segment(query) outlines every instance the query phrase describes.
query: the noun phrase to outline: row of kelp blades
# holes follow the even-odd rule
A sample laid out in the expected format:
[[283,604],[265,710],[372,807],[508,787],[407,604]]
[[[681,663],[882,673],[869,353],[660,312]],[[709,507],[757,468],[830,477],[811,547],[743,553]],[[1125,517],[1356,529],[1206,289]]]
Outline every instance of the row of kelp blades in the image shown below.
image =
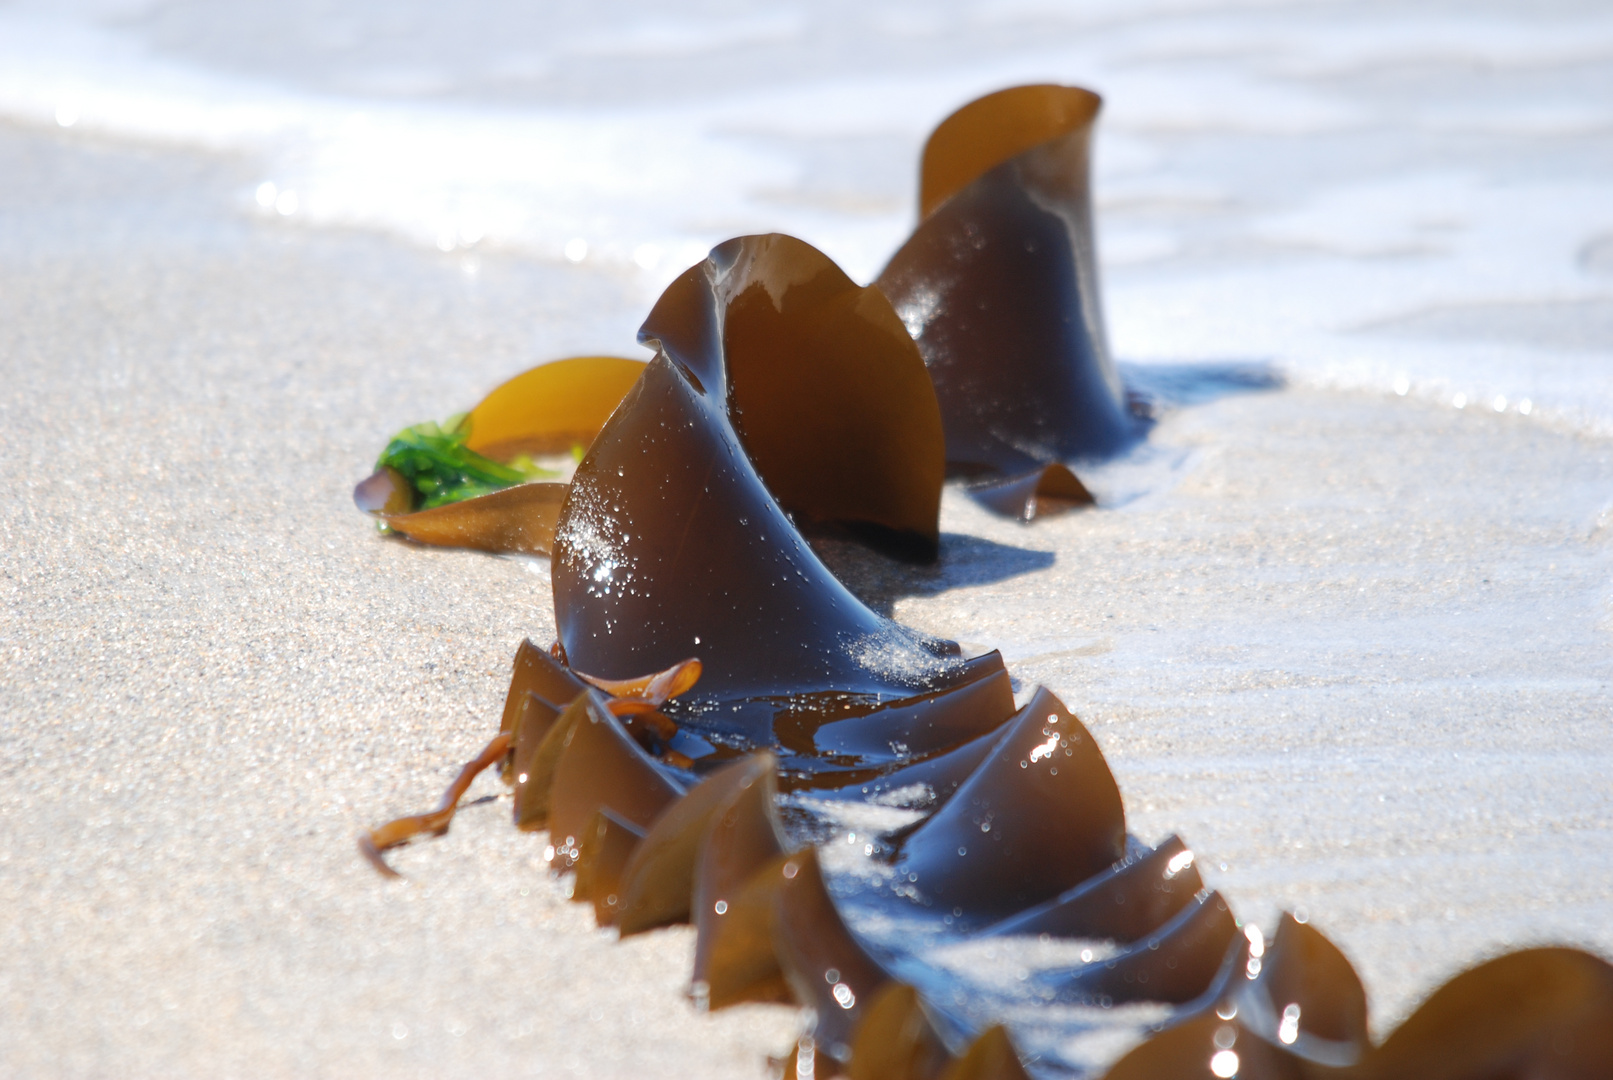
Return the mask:
[[[671,478],[646,475],[642,459],[631,484],[616,484],[609,476],[625,479],[635,451],[642,458],[647,432],[683,432],[672,453],[649,455],[650,461],[675,466],[686,460],[724,461],[726,489],[711,501],[713,516],[701,535],[707,542],[691,553],[685,545],[683,558],[707,558],[711,573],[728,576],[728,596],[737,598],[736,585],[755,585],[740,590],[755,607],[747,617],[779,607],[778,589],[744,568],[743,552],[751,550],[760,566],[797,549],[806,597],[831,597],[830,608],[803,619],[776,619],[766,625],[803,634],[841,638],[841,628],[867,623],[870,633],[890,632],[847,595],[835,594],[835,585],[798,550],[796,538],[749,467],[713,397],[695,389],[702,374],[716,391],[726,374],[711,362],[697,340],[680,341],[667,334],[673,341],[638,383],[636,407],[619,414],[612,437],[603,437],[578,472],[587,498],[571,502],[569,511],[584,514],[608,506],[621,506],[620,514],[595,520],[620,523],[624,535],[616,538],[598,530],[560,530],[563,540],[585,550],[592,562],[570,559],[559,550],[555,577],[558,614],[569,651],[587,656],[589,669],[619,672],[624,657],[647,655],[687,639],[681,630],[660,641],[692,601],[720,594],[718,589],[705,589],[686,572],[692,564],[671,562],[660,569],[653,545],[646,548],[638,535],[665,538],[648,507],[663,501]],[[834,790],[863,794],[880,785],[887,790],[926,784],[942,805],[933,817],[907,836],[892,839],[892,858],[905,877],[922,886],[922,895],[948,903],[965,918],[989,930],[989,920],[1021,904],[1076,905],[1084,895],[1089,905],[1094,891],[1082,889],[1080,875],[1062,876],[1069,868],[1064,848],[1032,865],[995,862],[1013,853],[997,845],[1006,838],[1022,841],[1027,832],[1012,827],[1012,801],[988,802],[993,814],[992,843],[981,845],[974,796],[961,800],[955,791],[965,783],[989,788],[991,731],[1006,718],[992,712],[991,699],[1002,702],[1000,664],[954,661],[945,663],[949,685],[816,723],[792,716],[790,727],[803,739],[793,748],[797,766],[788,779],[799,788],[826,782],[847,781]],[[1407,1058],[1418,1045],[1442,1047],[1453,1041],[1494,1050],[1481,1062],[1535,1052],[1564,1055],[1569,1065],[1593,1059],[1597,1047],[1586,1042],[1584,1016],[1600,1017],[1595,978],[1586,975],[1563,992],[1563,999],[1573,1003],[1564,1022],[1555,1017],[1524,1027],[1518,1037],[1524,1048],[1478,1039],[1458,1022],[1454,1027],[1430,1022],[1399,1041],[1394,1039],[1353,1066],[1339,1064],[1344,1058],[1325,1054],[1329,1043],[1352,1043],[1325,1033],[1350,1029],[1326,1006],[1294,999],[1265,1010],[1276,1019],[1276,1043],[1254,1029],[1260,1011],[1248,1006],[1243,1020],[1208,1022],[1208,1015],[1192,1003],[1204,997],[1203,980],[1221,972],[1235,986],[1238,971],[1249,974],[1248,960],[1235,956],[1229,961],[1221,949],[1243,948],[1229,929],[1230,916],[1212,896],[1193,892],[1187,904],[1149,931],[1145,942],[1101,963],[1050,977],[1055,997],[1076,1002],[1178,999],[1186,1015],[1202,1018],[1197,1027],[1184,1023],[1136,1053],[1146,1055],[1181,1054],[1165,1063],[1170,1068],[1195,1069],[1253,1075],[1257,1069],[1319,1070],[1375,1068],[1383,1075],[1394,1076],[1394,1062]],[[565,764],[577,718],[554,739],[545,727],[542,738],[520,737],[525,725],[508,733],[523,764],[512,763],[518,785],[532,785],[530,795],[518,789],[518,810],[529,824],[542,820],[550,826],[558,860],[582,862],[582,896],[622,899],[623,892],[609,888],[611,867],[629,859],[638,845],[637,831],[649,832],[654,806],[684,790],[693,775],[681,779],[664,764],[678,752],[688,773],[697,765],[708,770],[714,762],[676,750],[674,743],[683,732],[672,717],[652,709],[636,737],[624,720],[619,725],[629,738],[616,738],[614,750],[638,748],[637,791],[646,801],[627,809],[589,801],[588,785],[566,778],[600,774],[598,769]],[[821,656],[812,650],[771,648],[766,636],[746,631],[726,638],[714,614],[695,616],[688,629],[705,629],[708,639],[699,645],[715,672],[716,696],[707,703],[740,702],[778,712],[770,701],[781,689],[796,692],[813,685],[810,671],[783,671],[795,656]],[[856,1042],[852,1017],[858,1001],[869,1002],[878,986],[856,985],[842,977],[832,983],[797,978],[790,993],[811,1004],[821,1026],[827,1016],[841,1025],[841,1031],[819,1026],[811,1050],[819,1072],[831,1070]],[[1076,812],[1043,808],[1028,816],[1039,836],[1046,821],[1085,822],[1074,836],[1091,844],[1089,869],[1122,857],[1123,823],[1117,817],[1107,822],[1101,805]],[[877,760],[879,735],[896,735],[911,755],[926,727],[937,743],[968,732],[966,718],[980,708],[981,733],[958,745],[937,747],[934,753],[913,761]],[[1074,748],[1060,737],[1046,742],[1055,725],[1045,724],[1034,732],[1020,731],[1034,743],[1019,750],[1027,771],[1032,760],[1059,768],[1057,753]],[[1600,964],[1580,954],[1550,954],[1536,966],[1538,977],[1550,978],[1561,969]],[[1173,854],[1111,868],[1117,880],[1145,880],[1150,869],[1171,865]],[[599,582],[613,580],[599,568],[639,568],[645,576],[637,585],[617,579],[624,588],[612,596],[600,595]],[[591,737],[570,761],[610,760],[612,745]],[[610,701],[595,701],[591,731],[601,735],[614,729]],[[564,713],[539,693],[536,700],[520,698],[522,713],[541,717]],[[854,664],[827,682],[867,679],[876,691],[895,689]],[[659,772],[644,762],[656,760],[645,748],[656,738],[666,743]],[[628,762],[637,760],[631,751],[605,771],[632,777]],[[754,963],[786,965],[777,956],[789,948],[774,941],[772,961],[763,954]],[[630,600],[649,603],[636,617],[614,602]],[[1485,986],[1494,978],[1493,969],[1482,969],[1470,977]],[[988,701],[966,709],[952,708],[966,696]],[[825,988],[832,998],[839,987],[835,1014],[821,998]],[[777,935],[779,925],[775,903],[766,924]],[[768,238],[763,247],[788,250],[785,240]],[[735,546],[729,558],[719,540],[729,534]],[[1084,800],[1104,789],[1100,784],[1077,793]],[[1567,1023],[1567,1034],[1558,1040],[1551,1025]],[[1540,958],[1521,953],[1526,959],[1508,961],[1514,965],[1533,963]],[[1012,883],[1009,892],[985,887],[994,883]],[[585,848],[601,852],[592,860],[584,860]],[[1481,1034],[1503,1030],[1499,1025],[1486,1025]],[[838,768],[841,758],[850,758],[854,767]],[[717,1000],[727,991],[719,980]],[[1350,999],[1350,994],[1333,994],[1333,999]],[[704,979],[710,1001],[711,978]],[[1068,897],[1058,891],[1071,883]],[[550,803],[571,808],[553,811]],[[1072,777],[1080,771],[1064,765]],[[757,528],[770,512],[764,529]],[[1232,1004],[1220,1002],[1228,1013]]]
[[[623,904],[622,876],[670,802],[732,756],[678,741],[701,722],[723,747],[776,744],[792,758],[787,785],[859,795],[921,786],[941,808],[890,844],[889,856],[917,894],[983,932],[1001,915],[1023,930],[1039,919],[1085,927],[1076,934],[1143,934],[1113,958],[1049,978],[1052,995],[1066,1001],[1176,1000],[1186,1017],[1208,1016],[1194,1004],[1212,995],[1224,1013],[1232,1007],[1214,987],[1259,981],[1223,903],[1185,878],[1169,889],[1153,887],[1192,870],[1170,846],[1127,862],[1113,780],[1074,793],[1073,813],[1053,776],[1108,776],[1088,733],[1043,697],[1012,720],[1002,710],[1000,658],[964,662],[943,644],[919,642],[863,609],[802,546],[793,519],[838,521],[933,547],[939,475],[961,461],[923,417],[930,381],[913,365],[912,310],[899,332],[883,295],[859,289],[808,246],[776,235],[729,242],[671,286],[643,332],[659,351],[588,455],[554,521],[556,607],[564,650],[587,671],[645,670],[697,645],[710,670],[703,707],[747,712],[746,723],[720,733],[693,708],[686,728],[656,708],[618,717],[620,699],[591,693],[575,705],[582,684],[513,693],[514,715],[481,761],[506,756],[522,822],[547,825],[559,864],[577,864],[580,894],[610,908]],[[818,981],[792,950],[783,894],[822,899],[786,909],[834,913],[812,859],[781,851],[781,880],[807,875],[799,893],[776,881],[754,904],[739,903],[752,878],[743,879],[732,903],[753,917],[733,923],[770,947],[721,953],[745,958],[738,969],[708,964],[696,986],[719,1004],[735,983],[760,995],[790,992],[819,1018],[807,1055],[819,1072],[857,1061],[857,1013],[878,999],[884,967],[845,930],[873,967],[858,966],[849,950]],[[1325,1055],[1333,1032],[1351,1030],[1325,1002],[1352,998],[1336,992],[1283,1003],[1274,1043],[1259,1032],[1254,1009],[1208,1028],[1208,1049],[1183,1035],[1185,1023],[1137,1053],[1185,1046],[1166,1066],[1253,1075],[1258,1068],[1360,1069],[1389,1055],[1395,1039],[1351,1067]],[[833,345],[842,339],[881,342],[873,368],[910,395],[904,412],[885,391],[827,399],[808,362],[768,362],[773,342],[795,341],[806,360],[868,354]],[[935,667],[922,688],[845,653],[844,642],[860,636],[899,654],[910,668]],[[1129,896],[1147,897],[1129,926],[1083,924],[1079,915],[1103,895]],[[795,702],[828,686],[854,705],[843,714],[808,707],[779,728],[780,692]],[[1042,807],[1030,813],[1012,795],[1033,763],[1046,769]],[[791,420],[837,410],[862,420],[847,432]],[[693,468],[698,482],[683,499],[673,495]],[[975,737],[947,745],[978,714]],[[1032,740],[1011,753],[992,753],[1016,736]],[[704,860],[703,832],[682,845]],[[616,792],[620,807],[593,791],[596,783]],[[1264,1058],[1239,1031],[1275,1049]],[[1595,1013],[1596,996],[1567,997]],[[731,900],[718,898],[710,911],[726,917]],[[636,780],[610,789],[607,772]],[[999,1032],[981,1047],[1008,1045]]]
[[[1154,849],[1126,851],[1120,796],[1090,732],[1047,691],[1040,690],[1006,722],[985,719],[982,752],[951,757],[950,780],[923,762],[889,769],[884,787],[928,786],[940,806],[920,823],[884,839],[884,856],[910,889],[887,898],[905,911],[949,912],[952,925],[991,936],[1030,935],[1114,942],[1120,948],[1103,960],[1034,976],[1054,1002],[1102,1006],[1161,1001],[1177,1008],[1167,1027],[1111,1068],[1110,1079],[1369,1077],[1379,1080],[1594,1077],[1613,1060],[1613,967],[1573,949],[1518,952],[1463,974],[1439,991],[1380,1047],[1369,1040],[1365,991],[1349,962],[1319,931],[1284,914],[1270,943],[1251,927],[1241,934],[1223,898],[1205,888],[1187,848],[1174,836]],[[813,848],[796,849],[778,815],[778,758],[766,751],[746,755],[697,779],[652,752],[674,725],[652,709],[665,691],[687,689],[699,672],[683,668],[613,687],[621,696],[607,695],[528,642],[519,653],[500,738],[518,827],[548,830],[551,866],[574,873],[573,899],[591,904],[598,922],[628,936],[680,922],[697,928],[690,994],[706,1009],[748,1002],[797,1002],[816,1020],[786,1059],[786,1074],[924,1080],[1026,1076],[1005,1030],[995,1026],[973,1040],[891,973],[892,957],[862,940],[839,915]],[[635,726],[629,719],[654,713],[657,724]]]
[[[1089,193],[1090,138],[1100,99],[1078,87],[1028,86],[992,94],[960,109],[937,128],[926,145],[921,170],[922,221],[871,289],[858,288],[819,253],[770,254],[768,271],[741,276],[768,286],[756,295],[723,297],[723,335],[736,428],[748,454],[786,509],[805,523],[839,525],[909,556],[934,557],[940,485],[946,474],[970,479],[969,493],[994,512],[1026,520],[1093,501],[1064,461],[1112,455],[1140,434],[1109,352],[1098,296]],[[496,460],[587,446],[643,368],[636,360],[582,356],[537,367],[495,389],[466,419],[467,449]],[[528,484],[423,511],[397,471],[381,468],[354,492],[360,506],[381,516],[392,529],[419,542],[547,555],[565,484]],[[657,324],[693,326],[704,314],[688,304],[697,293],[681,277],[657,306]],[[730,243],[711,256],[722,272]]]

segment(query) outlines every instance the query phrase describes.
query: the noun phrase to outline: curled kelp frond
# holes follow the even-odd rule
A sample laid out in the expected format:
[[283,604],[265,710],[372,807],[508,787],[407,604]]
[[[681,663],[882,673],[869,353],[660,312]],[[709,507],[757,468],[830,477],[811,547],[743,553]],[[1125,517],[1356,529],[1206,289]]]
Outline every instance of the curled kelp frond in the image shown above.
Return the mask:
[[1270,943],[1264,944],[1257,968],[1244,967],[1244,979],[1233,981],[1237,988],[1233,998],[1240,1024],[1272,1045],[1285,1047],[1309,1062],[1342,1067],[1355,1064],[1371,1049],[1366,994],[1358,974],[1343,953],[1322,932],[1284,912]]
[[999,1024],[987,1028],[947,1070],[941,1074],[940,1080],[1030,1080],[1006,1028]]
[[953,1057],[915,988],[905,983],[891,982],[874,995],[852,1037],[847,1073],[851,1080],[936,1080],[952,1063]]
[[1247,947],[1232,956],[1215,990],[1201,997],[1200,1004],[1114,1064],[1106,1080],[1192,1080],[1233,1077],[1281,1080],[1332,1077],[1342,1080],[1491,1080],[1528,1077],[1576,1080],[1613,1075],[1613,966],[1582,951],[1564,948],[1531,949],[1509,954],[1462,973],[1439,989],[1378,1047],[1368,1035],[1366,996],[1358,975],[1340,951],[1322,933],[1284,913],[1270,943],[1252,926]]
[[792,1000],[773,947],[773,911],[769,891],[792,847],[779,816],[773,772],[760,774],[756,782],[737,788],[712,815],[702,835],[691,891],[691,911],[697,931],[690,995],[705,1008],[717,1009],[744,1001]]
[[467,415],[469,449],[496,460],[513,460],[521,455],[542,456],[569,453],[579,457],[644,370],[645,361],[609,356],[584,356],[552,361],[530,369],[498,386]]
[[1189,903],[1205,885],[1194,864],[1193,855],[1180,838],[1172,835],[1151,851],[1129,855],[1103,873],[1086,880],[1052,899],[1031,907],[984,930],[985,935],[1048,935],[1054,937],[1104,939],[1125,943],[1135,942],[1166,923]]
[[539,482],[559,479],[561,472],[541,466],[535,458],[563,454],[579,458],[645,366],[641,361],[612,357],[575,357],[538,366],[500,385],[472,410],[441,424],[427,422],[406,428],[391,440],[378,459],[375,473],[357,485],[353,494],[358,507],[377,516],[387,529],[421,543],[525,554],[549,554],[566,484]]
[[773,881],[773,943],[780,967],[797,1002],[811,1010],[816,1020],[811,1036],[818,1050],[843,1068],[850,1061],[852,1033],[878,991],[893,979],[889,972],[843,921],[827,889],[814,848],[786,858]]
[[1039,688],[976,768],[936,812],[902,839],[895,863],[898,874],[911,884],[911,893],[937,915],[964,925],[984,926],[1053,897],[1077,883],[1110,869],[1125,853],[1124,810],[1112,775],[1089,730],[1050,693]]
[[735,239],[714,248],[709,258],[677,279],[656,303],[639,334],[642,342],[681,364],[711,403],[723,410],[750,463],[778,503],[800,524],[844,527],[892,551],[931,560],[937,552],[940,487],[945,472],[941,411],[921,356],[885,296],[875,288],[858,286],[821,252],[795,238],[773,234]]
[[576,473],[557,528],[552,578],[560,640],[570,666],[605,676],[667,666],[694,652],[705,665],[699,693],[688,697],[673,719],[720,741],[754,747],[774,745],[773,719],[802,695],[826,690],[871,706],[972,681],[989,673],[957,658],[957,646],[921,638],[868,610],[834,578],[803,539],[791,515],[933,542],[942,473],[942,442],[933,396],[916,353],[879,293],[856,287],[818,251],[785,236],[732,240],[669,286],[641,333],[658,354],[596,439]]
[[1470,1080],[1500,1076],[1577,1080],[1613,1076],[1613,965],[1577,949],[1541,948],[1512,953],[1462,973],[1440,988],[1364,1062],[1361,1072],[1377,1080]]
[[1075,87],[1040,85],[1001,90],[962,107],[939,125],[925,146],[921,174],[921,223],[876,280],[916,341],[934,383],[944,421],[948,470],[957,475],[1019,477],[1068,459],[1114,454],[1139,435],[1139,424],[1126,407],[1124,391],[1109,352],[1101,305],[1091,217],[1089,167],[1091,130],[1101,103],[1097,95]]
[[611,709],[618,716],[651,712],[675,697],[692,689],[702,674],[702,662],[697,658],[688,658],[674,664],[665,670],[650,675],[627,679],[607,679],[580,672],[574,673],[584,681],[612,696]]
[[567,868],[578,858],[578,843],[594,813],[607,808],[641,830],[647,829],[657,816],[683,794],[683,786],[666,769],[647,754],[612,711],[603,694],[591,689],[567,710],[578,713],[565,732],[548,799],[547,827],[550,835],[551,864]]
[[1122,952],[1065,972],[1048,973],[1040,980],[1058,1001],[1106,1006],[1130,1002],[1161,1002],[1177,1005],[1193,1002],[1210,988],[1223,967],[1230,950],[1238,946],[1237,924],[1226,901],[1218,893],[1205,891],[1192,897],[1187,905],[1157,929]]
[[845,759],[860,765],[920,759],[991,732],[1009,719],[1015,711],[1011,681],[997,653],[972,662],[982,670],[984,676],[951,688],[872,705],[862,702],[808,696],[776,713],[773,728],[779,743],[794,754]]
[[846,1073],[850,1080],[1030,1080],[1007,1031],[1002,1025],[991,1025],[955,1058],[944,1041],[921,994],[912,986],[894,982],[886,984],[875,996],[854,1033]]
[[646,832],[643,827],[627,820],[608,807],[601,807],[593,816],[576,843],[577,855],[573,868],[575,872],[572,900],[592,902],[597,924],[609,926],[619,905],[622,875],[629,860]]
[[623,937],[672,923],[689,921],[692,895],[702,846],[717,814],[730,813],[736,795],[757,784],[771,801],[776,760],[772,754],[763,752],[736,762],[708,777],[664,813],[655,822],[623,870],[621,900],[615,920]]

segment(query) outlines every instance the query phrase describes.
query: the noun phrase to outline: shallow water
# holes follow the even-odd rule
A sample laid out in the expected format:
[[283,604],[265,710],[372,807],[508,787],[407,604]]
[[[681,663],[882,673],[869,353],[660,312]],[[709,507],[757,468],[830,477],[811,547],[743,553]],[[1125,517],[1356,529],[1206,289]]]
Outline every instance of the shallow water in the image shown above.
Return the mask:
[[243,213],[285,218],[286,227],[369,227],[453,251],[515,251],[542,259],[602,262],[635,279],[645,300],[718,241],[743,232],[786,230],[822,248],[860,280],[871,279],[910,227],[917,147],[938,118],[978,93],[1014,82],[1052,80],[1093,86],[1109,100],[1099,131],[1097,192],[1111,331],[1120,356],[1142,361],[1262,361],[1311,383],[1389,390],[1601,431],[1613,426],[1612,243],[1613,18],[1602,4],[1177,3],[699,4],[672,13],[640,2],[541,8],[499,0],[454,5],[277,3],[15,2],[0,7],[0,114],[22,122],[248,154],[258,175],[232,193]]

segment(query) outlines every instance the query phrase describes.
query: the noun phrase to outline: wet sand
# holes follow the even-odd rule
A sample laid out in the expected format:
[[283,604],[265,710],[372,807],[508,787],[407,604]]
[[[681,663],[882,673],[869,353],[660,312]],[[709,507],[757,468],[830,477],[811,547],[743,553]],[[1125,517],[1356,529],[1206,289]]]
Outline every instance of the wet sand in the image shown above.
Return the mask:
[[[244,214],[255,177],[247,164],[0,128],[0,445],[4,445],[0,728],[0,1071],[10,1076],[760,1076],[795,1028],[792,1010],[754,1006],[702,1018],[681,997],[692,939],[680,929],[615,944],[541,867],[541,838],[514,832],[502,801],[473,805],[446,838],[400,855],[409,885],[382,882],[353,852],[358,829],[427,805],[496,725],[511,653],[524,634],[544,643],[554,634],[545,578],[521,562],[382,541],[350,503],[349,490],[396,427],[463,408],[506,375],[545,358],[594,349],[630,352],[642,305],[632,282],[603,273],[482,254],[437,257],[366,235],[310,232]],[[1544,940],[1613,949],[1613,446],[1519,418],[1384,397],[1294,389],[1227,396],[1166,415],[1146,462],[1099,477],[1121,504],[1021,529],[948,494],[943,566],[920,572],[858,559],[856,587],[909,625],[1004,651],[1023,688],[1046,682],[1088,720],[1120,780],[1133,830],[1150,842],[1179,831],[1246,920],[1296,906],[1343,947],[1364,975],[1380,1033],[1449,974],[1505,949]]]

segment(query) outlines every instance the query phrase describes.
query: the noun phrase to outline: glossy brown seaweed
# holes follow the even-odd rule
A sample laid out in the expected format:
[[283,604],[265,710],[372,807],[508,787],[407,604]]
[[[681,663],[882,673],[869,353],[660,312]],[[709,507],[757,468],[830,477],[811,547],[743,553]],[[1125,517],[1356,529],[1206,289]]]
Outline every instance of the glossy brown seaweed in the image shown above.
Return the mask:
[[[756,746],[772,745],[774,719],[811,694],[866,708],[960,684],[991,673],[959,660],[956,645],[922,638],[865,608],[823,565],[796,527],[791,513],[927,547],[934,542],[942,465],[941,434],[922,365],[879,292],[856,287],[820,253],[790,237],[762,236],[730,241],[670,285],[640,335],[658,354],[596,439],[573,479],[556,532],[552,576],[559,640],[570,665],[601,674],[659,669],[695,652],[704,663],[703,681],[678,712],[710,740]],[[778,458],[767,473],[751,457],[741,430],[789,431],[794,452],[812,461],[812,483],[780,478]],[[735,326],[767,325],[778,336],[801,335],[792,347],[763,350]],[[833,397],[795,392],[842,365],[863,375],[842,381]],[[856,435],[863,425],[902,435],[894,440]],[[850,457],[829,451],[844,439],[857,448]],[[844,417],[858,418],[855,431],[839,425]]]
[[1043,85],[1003,90],[968,104],[943,121],[925,145],[921,175],[921,222],[876,281],[916,341],[934,383],[945,426],[948,469],[964,476],[1033,477],[1045,465],[1112,454],[1138,437],[1139,424],[1126,407],[1125,393],[1109,351],[1102,313],[1091,217],[1089,169],[1091,131],[1101,104],[1098,96],[1080,88]]
[[895,869],[909,881],[912,895],[923,904],[966,925],[984,925],[1044,901],[1112,866],[1125,853],[1125,827],[1120,795],[1111,774],[1089,731],[1050,692],[1040,688],[972,773],[933,815],[902,839]]
[[1547,948],[1512,954],[1456,977],[1379,1046],[1370,1039],[1365,991],[1346,957],[1316,929],[1285,915],[1269,943],[1204,884],[1188,847],[1174,836],[1152,850],[1127,836],[1120,793],[1092,733],[1045,688],[1019,708],[1000,656],[962,657],[958,646],[911,633],[864,607],[819,561],[800,529],[848,532],[907,556],[934,556],[943,469],[975,477],[970,494],[997,511],[1027,520],[1091,498],[1062,460],[1114,451],[1135,434],[1103,339],[1086,191],[1087,146],[1098,99],[1082,90],[1042,86],[1004,91],[958,110],[925,148],[921,226],[881,278],[879,290],[859,288],[810,246],[780,235],[731,240],[668,287],[641,334],[657,355],[647,367],[596,359],[537,369],[500,388],[470,416],[475,451],[496,456],[589,446],[570,486],[531,484],[420,512],[384,470],[360,486],[359,502],[423,541],[551,553],[559,642],[518,649],[498,735],[457,777],[438,809],[366,833],[359,846],[384,874],[384,849],[446,828],[475,775],[500,764],[520,828],[548,830],[551,866],[574,872],[573,896],[626,936],[686,920],[696,928],[690,995],[706,1009],[748,1001],[792,1001],[808,1009],[811,1027],[783,1061],[785,1075],[922,1080],[1018,1080],[1028,1075],[1005,1028],[964,1023],[926,999],[938,979],[914,956],[889,953],[858,935],[824,874],[810,823],[785,826],[780,791],[802,809],[855,799],[922,811],[912,824],[868,840],[889,880],[857,901],[953,935],[1065,937],[1107,943],[1096,959],[1026,978],[1043,999],[1081,1007],[1156,1002],[1172,1007],[1161,1029],[1111,1067],[1111,1080],[1346,1078],[1361,1080],[1548,1080],[1613,1076],[1613,967],[1580,951]]
[[707,1008],[720,1008],[743,1001],[792,1000],[773,946],[773,911],[770,892],[793,848],[777,810],[777,791],[770,771],[763,770],[753,783],[740,785],[724,802],[703,830],[689,897],[697,932],[690,994]]

